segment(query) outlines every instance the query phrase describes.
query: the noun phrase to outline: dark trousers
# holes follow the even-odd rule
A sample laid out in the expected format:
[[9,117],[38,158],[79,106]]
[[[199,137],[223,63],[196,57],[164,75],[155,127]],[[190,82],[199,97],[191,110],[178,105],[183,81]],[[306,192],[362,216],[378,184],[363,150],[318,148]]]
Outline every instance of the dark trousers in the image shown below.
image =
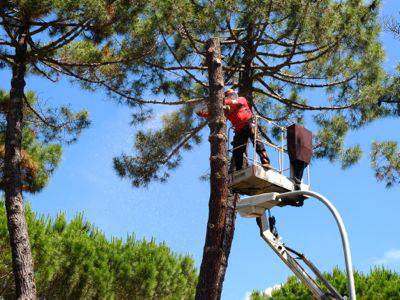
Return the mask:
[[[250,138],[254,146],[255,133],[255,129],[253,129],[250,123],[244,126],[239,132],[235,132],[232,145],[233,145],[233,158],[236,170],[241,170],[243,166],[243,156],[246,150],[247,143],[249,138]],[[261,158],[261,153],[265,151],[265,147],[261,142],[257,141],[256,144],[256,151]]]

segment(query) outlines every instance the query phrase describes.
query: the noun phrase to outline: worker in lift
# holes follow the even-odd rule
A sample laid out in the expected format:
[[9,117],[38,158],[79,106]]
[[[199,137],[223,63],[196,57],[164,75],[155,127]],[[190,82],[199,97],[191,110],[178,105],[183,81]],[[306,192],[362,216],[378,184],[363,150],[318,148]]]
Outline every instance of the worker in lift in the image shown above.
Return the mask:
[[[247,144],[249,137],[254,146],[256,128],[253,119],[253,114],[245,98],[243,97],[238,97],[238,94],[232,89],[225,90],[224,107],[225,117],[230,121],[234,129],[235,134],[233,140],[233,158],[236,170],[241,170],[243,166],[243,156],[246,150]],[[270,160],[264,146],[261,142],[257,141],[255,142],[256,151],[260,158],[262,166],[267,169],[271,169]],[[200,116],[207,118],[209,114],[208,112],[201,111],[196,113]]]

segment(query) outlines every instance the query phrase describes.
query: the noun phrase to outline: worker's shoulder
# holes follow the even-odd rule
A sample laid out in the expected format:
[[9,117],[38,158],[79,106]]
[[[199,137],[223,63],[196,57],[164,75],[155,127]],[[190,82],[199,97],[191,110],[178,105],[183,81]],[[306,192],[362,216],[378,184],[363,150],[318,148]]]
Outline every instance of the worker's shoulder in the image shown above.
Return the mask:
[[245,97],[240,96],[241,97],[238,97],[237,101],[239,102],[237,103],[243,104],[247,104],[247,101]]

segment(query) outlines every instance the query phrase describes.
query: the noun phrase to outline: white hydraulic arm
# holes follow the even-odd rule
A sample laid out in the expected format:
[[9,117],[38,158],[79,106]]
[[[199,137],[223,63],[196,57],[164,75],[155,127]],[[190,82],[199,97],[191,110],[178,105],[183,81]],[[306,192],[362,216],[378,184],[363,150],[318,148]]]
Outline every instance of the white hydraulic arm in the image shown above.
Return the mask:
[[[269,245],[280,258],[293,272],[310,290],[315,298],[323,300],[328,299],[336,299],[340,300],[348,298],[339,294],[337,290],[333,287],[313,263],[307,259],[304,255],[290,248],[283,243],[276,231],[274,218],[266,217],[265,211],[277,206],[293,205],[297,203],[299,197],[308,196],[314,197],[326,205],[334,217],[339,229],[341,237],[346,267],[346,272],[348,283],[349,296],[350,300],[356,300],[353,271],[349,244],[347,234],[342,220],[336,209],[326,198],[319,194],[311,191],[303,191],[299,190],[285,193],[266,193],[241,199],[236,208],[242,217],[257,218],[257,222],[260,228],[260,233],[265,242]],[[309,268],[325,287],[326,291],[314,280],[300,264],[300,260]]]
[[[302,254],[286,246],[281,242],[281,238],[274,232],[273,225],[271,227],[270,219],[264,214],[258,218],[258,224],[260,228],[260,235],[264,240],[274,251],[280,258],[302,282],[304,284],[309,288],[315,298],[317,299],[326,300],[335,299],[341,300],[346,298],[341,296],[336,289],[332,286],[315,266]],[[329,290],[326,293],[319,285],[304,269],[299,263],[298,260],[302,260],[325,286]],[[297,256],[293,258],[292,253]]]

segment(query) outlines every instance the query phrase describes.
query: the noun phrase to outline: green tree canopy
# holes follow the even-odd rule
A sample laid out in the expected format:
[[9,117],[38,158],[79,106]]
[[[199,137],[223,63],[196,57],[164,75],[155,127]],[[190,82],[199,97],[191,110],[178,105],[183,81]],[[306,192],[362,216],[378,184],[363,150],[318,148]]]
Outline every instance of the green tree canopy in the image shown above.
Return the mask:
[[[167,1],[154,1],[142,11],[142,16],[149,34],[153,34],[158,46],[139,62],[121,69],[116,77],[99,69],[87,76],[87,81],[104,88],[117,97],[132,105],[158,104],[163,105],[185,105],[189,107],[178,108],[170,115],[163,118],[164,127],[158,130],[139,132],[134,146],[136,151],[133,155],[125,154],[115,159],[115,168],[121,176],[130,179],[134,186],[145,185],[154,180],[165,180],[171,171],[180,164],[182,150],[190,149],[199,142],[201,134],[198,128],[204,127],[202,121],[193,115],[193,105],[206,100],[208,96],[207,69],[204,62],[206,40],[213,36],[221,37],[225,85],[236,87],[241,95],[246,96],[255,112],[284,126],[293,123],[312,119],[317,130],[314,142],[316,148],[315,157],[341,162],[344,169],[360,160],[363,151],[359,145],[345,143],[346,134],[378,119],[395,113],[390,105],[379,105],[379,98],[384,94],[386,75],[381,66],[384,55],[378,36],[380,29],[377,17],[380,1],[307,1],[288,0],[282,1],[267,0],[261,1],[188,1],[178,3]],[[178,122],[186,125],[180,130],[172,130]],[[269,128],[269,135],[274,136],[274,128]],[[139,114],[140,122],[147,118]],[[143,109],[145,116],[149,110]],[[154,153],[162,154],[156,158]]]
[[[355,272],[355,284],[357,295],[357,299],[366,300],[394,300],[400,298],[400,276],[397,272],[386,269],[382,267],[373,268],[367,275],[361,272]],[[252,292],[250,300],[264,300],[268,299],[275,300],[282,299],[295,300],[301,300],[312,299],[312,296],[308,289],[294,276],[292,276],[279,288],[275,289],[270,296],[266,295],[261,292],[257,291]],[[335,267],[332,273],[325,274],[327,279],[335,286],[341,295],[347,295],[347,279],[345,273]]]
[[[45,299],[187,299],[193,298],[197,277],[193,259],[187,255],[179,255],[173,252],[163,243],[158,244],[154,241],[136,240],[132,234],[125,241],[117,238],[107,239],[100,230],[85,220],[82,214],[76,216],[68,223],[64,214],[57,215],[54,219],[34,214],[28,205],[26,209],[26,216],[33,252],[38,297]],[[14,280],[12,275],[11,254],[8,238],[7,224],[3,200],[0,204],[0,297],[7,299],[14,299]]]

